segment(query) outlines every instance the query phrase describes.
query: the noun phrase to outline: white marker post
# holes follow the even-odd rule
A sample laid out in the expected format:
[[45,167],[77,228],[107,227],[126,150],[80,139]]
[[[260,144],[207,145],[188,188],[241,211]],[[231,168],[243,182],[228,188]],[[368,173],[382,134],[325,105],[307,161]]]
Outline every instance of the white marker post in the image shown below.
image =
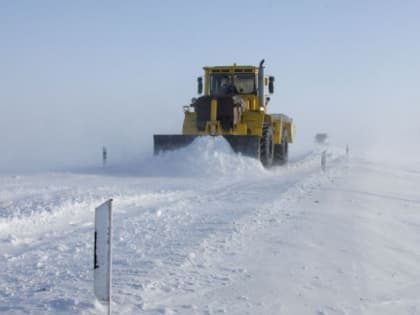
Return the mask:
[[98,300],[102,302],[106,302],[108,305],[108,314],[111,314],[111,263],[112,265],[111,256],[112,224],[112,199],[110,199],[95,209],[95,223],[94,246],[94,292]]
[[321,167],[322,171],[325,171],[326,169],[326,153],[325,149],[322,153],[321,158]]

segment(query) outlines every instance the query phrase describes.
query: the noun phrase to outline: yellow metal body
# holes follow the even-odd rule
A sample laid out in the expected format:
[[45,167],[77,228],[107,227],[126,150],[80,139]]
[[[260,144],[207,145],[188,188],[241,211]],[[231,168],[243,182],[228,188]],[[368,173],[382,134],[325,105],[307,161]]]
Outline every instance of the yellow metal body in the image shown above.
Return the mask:
[[[205,130],[198,130],[196,122],[197,118],[197,114],[193,111],[185,111],[185,116],[182,133],[185,135],[247,135],[262,136],[263,132],[263,125],[268,124],[272,126],[274,144],[280,144],[284,138],[283,133],[287,131],[287,143],[293,142],[294,136],[294,126],[292,120],[285,115],[277,114],[268,114],[266,111],[267,107],[265,104],[261,104],[257,95],[253,94],[241,94],[240,97],[244,103],[244,107],[239,119],[230,130],[223,130],[220,121],[217,120],[217,97],[212,98],[210,105],[210,119],[206,123]],[[243,73],[254,75],[256,79],[260,68],[253,66],[239,66],[235,64],[231,66],[226,66],[204,67],[204,96],[211,96],[210,80],[212,74],[222,74],[237,75]],[[268,79],[264,77],[264,85],[268,85]]]

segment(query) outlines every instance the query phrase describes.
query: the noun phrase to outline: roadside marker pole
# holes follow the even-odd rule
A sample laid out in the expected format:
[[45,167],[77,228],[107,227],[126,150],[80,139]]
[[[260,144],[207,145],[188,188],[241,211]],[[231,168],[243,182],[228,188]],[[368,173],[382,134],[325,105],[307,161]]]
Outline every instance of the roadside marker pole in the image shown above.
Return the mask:
[[102,167],[104,168],[106,167],[107,157],[107,150],[105,146],[103,146],[102,151]]
[[111,261],[112,254],[111,250],[112,232],[112,198],[95,208],[95,223],[94,246],[94,292],[98,300],[102,302],[106,302],[108,306],[108,314],[111,314],[111,304],[112,260]]
[[326,169],[326,153],[325,149],[322,153],[321,158],[321,167],[322,171],[325,171]]

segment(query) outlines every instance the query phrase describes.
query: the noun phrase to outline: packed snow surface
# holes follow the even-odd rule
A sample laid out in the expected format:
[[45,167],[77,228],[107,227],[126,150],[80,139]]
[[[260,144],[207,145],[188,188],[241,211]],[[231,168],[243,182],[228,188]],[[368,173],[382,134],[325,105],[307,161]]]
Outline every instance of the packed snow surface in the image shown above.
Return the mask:
[[304,151],[292,157],[288,165],[266,170],[255,160],[233,154],[225,141],[216,139],[197,141],[187,148],[124,166],[111,166],[104,170],[52,173],[0,177],[0,314],[103,314],[107,308],[95,300],[93,289],[93,230],[94,208],[109,198],[113,198],[113,314],[420,314],[420,167],[391,166],[358,158],[346,157],[343,148],[327,148],[327,171],[320,171],[320,149]]

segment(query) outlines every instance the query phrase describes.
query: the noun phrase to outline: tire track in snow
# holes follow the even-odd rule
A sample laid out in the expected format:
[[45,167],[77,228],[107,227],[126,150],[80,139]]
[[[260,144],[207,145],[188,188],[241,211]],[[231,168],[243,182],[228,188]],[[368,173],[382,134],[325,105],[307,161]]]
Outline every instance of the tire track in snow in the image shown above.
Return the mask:
[[[188,200],[188,208],[183,208],[188,215],[205,205],[205,211],[198,210],[198,215],[182,219],[189,224],[183,229],[191,234],[173,233],[167,238],[175,238],[179,243],[175,250],[178,254],[176,261],[162,263],[160,257],[155,257],[155,269],[146,264],[146,270],[142,270],[138,275],[133,275],[132,269],[128,270],[129,275],[122,272],[117,276],[121,279],[117,282],[120,290],[126,293],[131,292],[133,298],[128,304],[137,305],[137,311],[141,310],[153,313],[163,309],[162,301],[176,292],[181,292],[195,294],[209,286],[224,286],[232,281],[232,269],[239,276],[246,276],[246,272],[240,268],[213,269],[214,257],[236,254],[231,245],[242,235],[244,226],[254,226],[259,229],[267,218],[272,218],[274,209],[278,211],[312,189],[319,188],[318,171],[312,168],[302,169],[293,167],[276,171],[283,173],[284,177],[280,178],[275,174],[265,175],[252,182],[240,181],[197,191],[197,195]],[[163,246],[157,250],[158,255],[174,258],[163,241]],[[133,269],[141,270],[142,261],[135,259],[130,264]],[[129,279],[133,282],[143,284],[140,288],[136,285],[132,287],[128,286],[124,279]],[[153,265],[153,252],[149,252],[147,256]],[[140,246],[148,248],[147,241]],[[179,265],[179,258],[183,258],[183,263]],[[265,198],[275,196],[274,200]],[[152,239],[159,236],[153,234]],[[179,223],[173,224],[179,227]]]
[[[153,286],[144,288],[145,293],[141,294],[136,298],[144,298],[140,308],[144,312],[152,314],[163,312],[180,312],[184,314],[227,312],[221,305],[214,305],[210,302],[202,309],[197,310],[197,306],[187,302],[194,300],[199,296],[208,296],[211,301],[211,292],[225,289],[238,278],[249,278],[247,270],[239,265],[231,265],[225,258],[235,256],[242,250],[247,250],[247,244],[243,243],[244,235],[252,235],[257,230],[261,230],[273,224],[279,225],[283,221],[289,221],[303,213],[289,213],[288,208],[299,200],[341,174],[340,164],[343,158],[339,157],[331,165],[332,170],[322,174],[313,170],[309,172],[304,172],[292,180],[287,180],[288,186],[283,188],[275,198],[263,201],[257,199],[255,204],[250,205],[250,211],[236,217],[231,223],[230,230],[222,230],[216,227],[215,231],[206,238],[194,249],[196,259],[191,263],[188,259],[182,268],[178,268],[175,279],[185,279],[172,290],[159,290],[159,283],[165,283],[166,288],[174,277],[161,277],[159,281],[155,278]],[[249,184],[244,193],[252,191],[257,187],[261,188],[260,183]],[[273,177],[263,187],[273,187],[272,183],[279,183]],[[271,192],[265,196],[276,196]],[[244,303],[248,303],[245,298]]]

